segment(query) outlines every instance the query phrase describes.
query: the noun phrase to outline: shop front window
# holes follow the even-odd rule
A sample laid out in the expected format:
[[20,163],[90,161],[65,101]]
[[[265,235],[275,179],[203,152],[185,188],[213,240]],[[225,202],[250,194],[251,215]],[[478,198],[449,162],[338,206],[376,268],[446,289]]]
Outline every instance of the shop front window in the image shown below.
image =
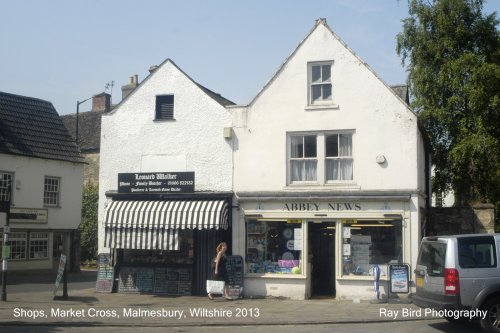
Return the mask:
[[179,230],[179,243],[180,245],[178,250],[158,250],[136,249],[123,249],[123,263],[132,265],[139,264],[193,264],[194,260],[194,249],[193,231],[189,229],[185,229],[183,230]]
[[375,220],[373,221],[360,221],[342,224],[342,234],[343,242],[342,246],[343,256],[343,276],[363,276],[374,275],[373,268],[378,264],[382,270],[386,265],[394,263],[402,263],[402,224],[400,220],[384,221]]
[[247,246],[246,258],[247,268],[247,273],[266,274],[301,274],[302,270],[302,225],[298,223],[288,223],[285,221],[256,221],[254,220],[247,223],[247,236],[246,240]]

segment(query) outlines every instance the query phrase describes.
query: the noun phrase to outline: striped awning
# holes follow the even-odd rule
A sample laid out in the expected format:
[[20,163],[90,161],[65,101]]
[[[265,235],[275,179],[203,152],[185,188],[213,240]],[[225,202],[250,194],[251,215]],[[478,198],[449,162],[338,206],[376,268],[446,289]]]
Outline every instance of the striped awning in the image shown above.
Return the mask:
[[227,200],[182,200],[180,201],[113,201],[106,207],[104,219],[105,235],[105,246],[112,248],[137,249],[150,249],[175,250],[179,248],[178,229],[227,229],[229,225],[228,221],[229,213]]

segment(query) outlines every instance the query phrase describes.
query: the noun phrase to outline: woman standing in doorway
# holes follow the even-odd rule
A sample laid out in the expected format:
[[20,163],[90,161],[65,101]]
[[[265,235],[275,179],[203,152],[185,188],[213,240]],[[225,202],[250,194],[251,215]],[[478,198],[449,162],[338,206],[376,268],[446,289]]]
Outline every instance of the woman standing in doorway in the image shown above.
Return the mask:
[[[227,287],[228,279],[226,267],[227,258],[226,256],[227,246],[227,242],[221,242],[216,249],[217,254],[216,255],[214,267],[214,276],[215,280],[221,281],[225,282],[224,292],[223,296],[227,299],[231,299],[227,294]],[[208,297],[213,300],[213,295],[209,292]]]

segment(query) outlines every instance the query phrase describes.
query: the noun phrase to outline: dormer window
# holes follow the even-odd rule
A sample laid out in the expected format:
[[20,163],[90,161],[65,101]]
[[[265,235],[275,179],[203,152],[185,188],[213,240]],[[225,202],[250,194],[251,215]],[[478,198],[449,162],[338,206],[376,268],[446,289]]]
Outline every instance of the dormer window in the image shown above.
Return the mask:
[[309,101],[310,105],[320,104],[331,103],[333,99],[332,96],[332,62],[321,62],[319,63],[310,63],[308,71],[309,73]]
[[158,120],[173,120],[174,118],[174,95],[160,95],[156,96],[156,112],[155,119]]

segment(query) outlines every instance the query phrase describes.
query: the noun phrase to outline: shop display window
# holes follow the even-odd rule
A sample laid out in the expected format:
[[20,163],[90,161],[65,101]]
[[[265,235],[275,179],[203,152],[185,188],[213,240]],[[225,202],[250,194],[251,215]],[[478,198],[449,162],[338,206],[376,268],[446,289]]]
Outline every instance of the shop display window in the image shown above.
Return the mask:
[[356,275],[363,276],[374,275],[374,269],[375,265],[384,266],[394,263],[402,263],[402,224],[400,220],[385,221],[383,220],[376,220],[372,221],[353,221],[353,223],[343,223],[342,226],[343,276]]
[[260,221],[252,220],[247,223],[247,235],[246,242],[247,246],[246,259],[246,273],[267,274],[301,274],[302,270],[302,224],[298,223],[288,223],[285,221]]
[[188,229],[179,230],[179,250],[155,250],[133,249],[123,249],[123,263],[128,264],[193,264],[194,260],[194,248],[193,231]]
[[29,234],[29,247],[30,259],[48,259],[48,233],[40,232],[34,232]]
[[[10,260],[26,260],[26,254],[27,234],[24,232],[12,232],[9,234],[10,254]],[[2,233],[0,233],[0,246],[3,246],[3,239],[4,237]]]

